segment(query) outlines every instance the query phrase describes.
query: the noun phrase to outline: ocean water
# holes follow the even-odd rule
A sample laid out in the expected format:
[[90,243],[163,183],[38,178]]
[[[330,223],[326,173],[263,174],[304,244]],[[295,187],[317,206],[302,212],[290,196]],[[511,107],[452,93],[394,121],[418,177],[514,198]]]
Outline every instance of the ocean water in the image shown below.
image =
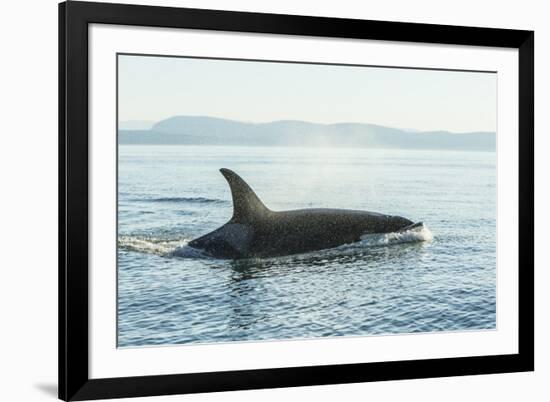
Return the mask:
[[[494,329],[496,325],[496,157],[495,153],[434,151],[213,146],[168,146],[120,145],[119,149],[118,238],[118,347],[326,337]],[[318,252],[267,259],[215,260],[185,245],[191,240],[223,225],[232,216],[231,191],[219,171],[222,167],[230,168],[243,177],[268,207],[275,210],[321,207],[359,209],[403,216],[426,225],[409,232],[364,236],[360,242]]]

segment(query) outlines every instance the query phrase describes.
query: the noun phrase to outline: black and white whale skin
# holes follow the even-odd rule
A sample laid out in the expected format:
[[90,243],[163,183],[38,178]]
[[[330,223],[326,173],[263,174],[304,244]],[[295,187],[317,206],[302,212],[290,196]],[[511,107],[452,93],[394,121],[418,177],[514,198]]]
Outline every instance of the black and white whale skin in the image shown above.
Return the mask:
[[224,225],[210,233],[191,241],[188,245],[194,248],[203,250],[215,258],[231,259],[274,257],[308,252],[336,247],[341,245],[359,241],[363,234],[388,233],[419,226],[406,218],[359,210],[331,209],[305,209],[285,211],[272,211],[266,207],[246,182],[234,172],[228,169],[219,169],[230,185],[234,209],[232,218]]

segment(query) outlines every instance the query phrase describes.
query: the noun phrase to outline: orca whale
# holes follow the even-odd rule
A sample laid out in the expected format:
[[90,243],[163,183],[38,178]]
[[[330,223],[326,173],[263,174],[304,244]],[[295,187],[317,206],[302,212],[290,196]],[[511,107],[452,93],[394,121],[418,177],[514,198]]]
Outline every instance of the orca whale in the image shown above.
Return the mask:
[[204,251],[215,258],[226,259],[257,258],[281,256],[321,250],[359,241],[362,235],[369,234],[394,232],[419,226],[408,219],[402,217],[357,210],[333,209],[306,209],[283,211],[273,211],[266,207],[251,188],[241,177],[231,170],[223,168],[220,170],[230,186],[233,204],[233,216],[227,223],[215,230],[188,243],[190,247]]

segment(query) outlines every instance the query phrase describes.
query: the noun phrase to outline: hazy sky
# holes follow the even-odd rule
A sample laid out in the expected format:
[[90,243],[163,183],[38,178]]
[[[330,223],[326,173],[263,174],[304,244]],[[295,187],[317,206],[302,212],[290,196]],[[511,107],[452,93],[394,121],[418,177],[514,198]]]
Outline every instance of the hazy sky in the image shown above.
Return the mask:
[[157,121],[176,115],[196,115],[217,117],[250,122],[267,122],[277,120],[300,120],[322,123],[353,122],[371,123],[394,127],[423,130],[447,130],[455,132],[478,131],[496,131],[497,75],[493,73],[484,73],[300,64],[135,56],[119,56],[119,121],[140,120]]

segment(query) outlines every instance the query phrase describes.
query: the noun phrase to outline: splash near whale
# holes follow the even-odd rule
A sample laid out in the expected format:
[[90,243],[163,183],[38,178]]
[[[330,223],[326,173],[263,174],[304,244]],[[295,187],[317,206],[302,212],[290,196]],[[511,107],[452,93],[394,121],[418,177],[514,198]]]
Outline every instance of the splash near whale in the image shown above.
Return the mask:
[[401,217],[366,211],[339,209],[304,209],[284,211],[275,211],[268,209],[251,188],[241,177],[231,170],[223,168],[220,171],[230,186],[233,204],[233,216],[225,225],[188,243],[190,247],[203,250],[213,257],[224,259],[257,258],[272,257],[303,253],[332,248],[347,244],[361,241],[365,235],[397,232],[412,229],[423,224]]

